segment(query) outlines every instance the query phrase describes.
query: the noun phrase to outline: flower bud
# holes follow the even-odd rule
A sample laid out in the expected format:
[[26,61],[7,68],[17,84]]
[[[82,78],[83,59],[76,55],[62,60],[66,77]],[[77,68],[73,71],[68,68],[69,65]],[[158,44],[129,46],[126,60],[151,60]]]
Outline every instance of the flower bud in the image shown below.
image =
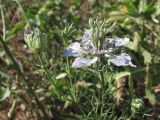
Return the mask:
[[47,44],[47,38],[46,34],[39,32],[41,31],[37,28],[29,34],[25,34],[24,37],[24,39],[28,46],[30,50],[34,53],[39,52],[37,51],[44,50],[46,48]]
[[136,98],[137,99],[133,99],[131,103],[131,109],[132,113],[136,114],[137,113],[144,107],[144,103],[142,99]]

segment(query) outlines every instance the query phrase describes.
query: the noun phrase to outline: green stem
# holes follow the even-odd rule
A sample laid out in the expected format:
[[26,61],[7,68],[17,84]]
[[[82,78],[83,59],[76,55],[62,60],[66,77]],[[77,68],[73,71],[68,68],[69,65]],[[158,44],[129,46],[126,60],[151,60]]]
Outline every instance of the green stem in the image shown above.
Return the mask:
[[69,76],[69,82],[67,82],[67,86],[70,94],[74,102],[76,101],[75,94],[74,90],[73,92],[73,87],[75,86],[72,86],[73,84],[70,71],[69,61],[67,57],[67,72]]
[[146,64],[146,89],[150,90],[151,92],[152,90],[152,83],[150,79],[149,78],[149,64]]
[[25,19],[28,26],[31,27],[30,23],[26,15],[24,10],[23,9],[23,8],[20,3],[19,0],[15,0],[15,1],[18,5]]
[[102,70],[100,72],[101,81],[102,89],[105,88],[105,83],[104,74]]
[[103,66],[100,65],[101,62],[102,64],[102,59],[100,55],[100,63],[98,64],[99,78],[100,78],[101,90],[100,94],[101,106],[100,113],[102,114],[104,109],[105,99],[105,89],[106,91],[105,79],[104,75]]
[[42,57],[40,53],[38,53],[38,56],[40,63],[45,71],[45,72],[47,76],[47,80],[48,78],[50,82],[56,87],[56,83],[53,79],[52,81],[52,77],[50,73],[46,67],[44,62],[43,61]]
[[54,81],[55,79],[56,81],[55,77],[54,80],[52,78],[52,76],[49,71],[45,65],[44,60],[43,62],[42,56],[39,52],[38,55],[38,56],[40,63],[44,70],[47,78],[49,81],[50,82],[54,85],[55,89],[55,93],[57,97],[59,97],[59,93],[57,91],[57,83]]
[[2,1],[0,0],[0,4],[1,14],[3,27],[3,40],[6,40],[6,34],[5,36],[6,31],[5,21],[4,17],[5,19],[4,14],[2,7]]
[[129,90],[131,95],[131,99],[135,98],[136,95],[135,94],[134,88],[133,85],[134,87],[133,82],[131,78],[131,74],[130,73],[128,80],[129,78],[129,84],[128,82],[129,86]]
[[101,88],[102,86],[100,95],[101,105],[101,113],[103,113],[104,106],[104,102],[105,92],[105,82],[104,75],[102,70],[100,70],[99,73],[100,74],[101,86]]

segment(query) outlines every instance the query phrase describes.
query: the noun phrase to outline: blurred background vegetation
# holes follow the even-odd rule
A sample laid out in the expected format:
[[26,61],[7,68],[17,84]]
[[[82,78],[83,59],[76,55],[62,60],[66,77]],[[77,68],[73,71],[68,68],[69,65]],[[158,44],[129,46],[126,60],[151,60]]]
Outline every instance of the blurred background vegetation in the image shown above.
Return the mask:
[[[0,47],[0,120],[6,120],[10,119],[17,120],[34,120],[45,119],[41,107],[46,109],[47,113],[54,120],[124,120],[128,119],[143,120],[160,120],[160,108],[159,104],[160,94],[160,12],[160,0],[74,0],[0,0],[0,8],[1,12],[0,21],[0,38],[1,42]],[[121,68],[113,67],[108,72],[105,78],[111,85],[105,89],[105,100],[101,101],[98,95],[100,89],[98,76],[88,69],[76,70],[67,66],[71,66],[72,59],[66,59],[63,55],[63,49],[70,43],[81,39],[84,29],[88,28],[88,22],[89,18],[95,19],[97,16],[101,19],[107,19],[107,32],[108,36],[128,37],[132,40],[126,47],[132,57],[134,65],[135,63],[138,68],[120,67]],[[38,27],[43,33],[47,34],[48,45],[45,51],[48,55],[42,55],[42,58],[44,65],[40,63],[38,56],[32,53],[28,48],[24,40],[24,34],[29,32]],[[132,104],[138,99],[138,103],[143,103],[135,109]],[[45,67],[50,70],[48,74],[46,74]],[[40,104],[36,102],[37,97]],[[33,90],[36,95],[36,97],[32,92]],[[108,73],[111,75],[108,78]],[[70,81],[69,84],[65,81]],[[27,86],[30,86],[28,90]]]

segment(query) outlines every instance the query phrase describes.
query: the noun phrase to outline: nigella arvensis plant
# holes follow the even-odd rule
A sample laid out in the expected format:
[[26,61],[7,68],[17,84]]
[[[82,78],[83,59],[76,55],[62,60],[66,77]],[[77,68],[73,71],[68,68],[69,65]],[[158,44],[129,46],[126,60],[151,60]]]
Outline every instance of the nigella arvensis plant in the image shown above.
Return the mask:
[[[68,57],[75,57],[75,59],[72,65],[73,68],[76,68],[87,67],[97,62],[103,54],[105,56],[108,61],[109,65],[111,63],[115,65],[116,66],[126,66],[137,67],[131,63],[131,57],[126,53],[115,54],[115,50],[116,51],[122,46],[124,46],[128,44],[129,42],[129,38],[122,38],[114,37],[101,39],[102,34],[106,31],[103,29],[102,33],[100,28],[97,30],[92,28],[90,29],[85,30],[84,34],[82,37],[82,38],[81,42],[74,42],[64,49],[64,55]],[[84,57],[90,54],[91,58]],[[102,28],[102,26],[99,27]]]

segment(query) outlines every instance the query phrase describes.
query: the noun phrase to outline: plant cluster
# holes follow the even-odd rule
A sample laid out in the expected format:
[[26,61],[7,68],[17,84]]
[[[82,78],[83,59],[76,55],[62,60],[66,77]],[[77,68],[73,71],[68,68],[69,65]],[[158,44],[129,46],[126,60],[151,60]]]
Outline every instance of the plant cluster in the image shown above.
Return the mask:
[[[150,1],[144,0],[120,0],[116,1],[112,0],[46,0],[33,0],[29,1],[21,0],[0,0],[0,62],[0,119],[6,118],[7,119],[28,119],[32,118],[46,120],[52,119],[61,120],[109,120],[144,119],[148,120],[153,119],[159,119],[159,81],[160,47],[159,43],[160,29],[160,0],[154,0]],[[23,117],[20,113],[25,113]]]

